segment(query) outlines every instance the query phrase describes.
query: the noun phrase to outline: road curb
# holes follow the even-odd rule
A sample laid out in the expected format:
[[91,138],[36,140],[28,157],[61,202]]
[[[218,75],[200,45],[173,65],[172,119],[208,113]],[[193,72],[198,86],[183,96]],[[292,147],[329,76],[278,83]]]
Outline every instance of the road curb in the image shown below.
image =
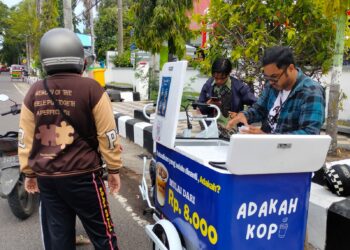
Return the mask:
[[327,230],[326,249],[329,250],[335,249],[340,250],[346,250],[350,248],[349,227],[350,229],[350,201],[347,197],[346,199],[336,202],[332,204],[328,211],[327,224]]
[[[308,219],[307,227],[308,237],[308,242],[319,250],[336,250],[349,249],[350,243],[350,239],[348,236],[344,237],[344,234],[348,234],[350,226],[350,216],[344,218],[343,214],[349,214],[350,207],[343,206],[344,202],[348,205],[348,199],[343,197],[339,197],[332,193],[327,189],[325,187],[312,182],[311,186]],[[345,226],[347,228],[344,233]]]
[[114,112],[115,119],[117,126],[118,131],[121,136],[128,139],[138,145],[146,149],[149,153],[153,153],[153,147],[152,128],[152,124],[146,122],[142,120],[133,118],[127,115],[121,114],[123,113]]

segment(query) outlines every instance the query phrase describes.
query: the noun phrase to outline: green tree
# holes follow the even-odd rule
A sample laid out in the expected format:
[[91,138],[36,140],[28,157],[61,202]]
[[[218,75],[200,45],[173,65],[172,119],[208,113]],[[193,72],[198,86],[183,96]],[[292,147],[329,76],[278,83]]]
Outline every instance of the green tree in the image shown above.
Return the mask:
[[[57,9],[58,15],[58,26],[63,27],[64,27],[64,21],[63,6],[63,0],[58,0],[57,4],[58,10]],[[73,4],[73,1],[72,2]]]
[[211,62],[218,56],[225,56],[230,57],[237,69],[237,75],[240,79],[249,84],[256,82],[260,82],[259,87],[262,88],[261,67],[260,60],[265,48],[275,45],[285,45],[293,48],[298,66],[309,75],[318,77],[323,73],[328,71],[331,65],[331,59],[333,55],[332,42],[334,38],[335,31],[331,21],[324,16],[321,7],[314,4],[314,0],[293,1],[295,0],[267,0],[263,1],[249,0],[230,0],[226,1],[214,0],[211,3],[209,12],[204,21],[210,25],[210,30],[209,46],[206,51],[207,57],[201,66],[202,71],[209,73],[210,71]]
[[20,58],[26,57],[26,45],[28,45],[29,50],[35,52],[37,47],[39,36],[38,32],[39,28],[39,21],[36,14],[35,0],[24,0],[10,10],[9,14],[6,20],[6,25],[4,39],[4,43],[3,54],[6,55],[6,59],[9,64],[18,63]]
[[[103,0],[98,8],[99,14],[97,19],[95,22],[95,38],[96,36],[95,44],[95,48],[98,60],[105,59],[106,51],[111,50],[116,50],[118,42],[118,38],[117,31],[118,33],[117,24],[117,1],[113,0]],[[129,2],[124,0],[123,11],[123,17],[124,39],[123,41],[126,48],[129,48],[132,40],[131,33],[133,21],[130,13]]]
[[40,30],[42,31],[41,33],[43,34],[49,30],[51,29],[59,26],[59,0],[50,0],[48,1],[44,1],[42,7],[40,20],[41,24]]
[[186,48],[185,46],[187,41],[192,37],[192,33],[189,29],[189,25],[190,21],[187,15],[187,11],[193,8],[193,1],[183,0],[141,0],[136,2],[133,7],[134,14],[135,38],[137,47],[143,50],[152,52],[154,54],[160,52],[164,42],[167,42],[169,55],[176,55],[180,58],[183,58]]
[[17,43],[14,45],[9,43],[5,40],[3,43],[2,48],[0,54],[0,58],[1,62],[7,64],[7,65],[16,64],[18,63],[20,56],[21,55],[23,55],[24,51],[23,49],[25,45],[26,44],[21,43]]
[[9,14],[9,10],[7,6],[7,5],[3,4],[5,3],[0,2],[0,35],[4,35],[4,30],[7,24],[6,23],[6,19],[7,19]]
[[336,27],[336,38],[333,44],[335,52],[333,59],[333,65],[331,77],[331,82],[329,92],[328,108],[327,117],[327,122],[326,131],[332,138],[331,146],[329,151],[334,154],[336,153],[337,145],[337,137],[338,129],[337,124],[339,112],[340,98],[340,77],[342,73],[343,58],[345,45],[345,34],[346,30],[349,30],[349,24],[346,11],[350,6],[350,0],[319,0],[318,3],[320,6],[324,6],[324,12],[329,18],[333,20]]
[[4,47],[4,37],[7,24],[6,21],[8,17],[9,13],[9,10],[7,6],[1,2],[0,3],[0,46],[1,44],[0,51],[0,62],[5,62],[7,61],[6,57],[6,51]]
[[59,0],[45,0],[41,8],[41,14],[39,17],[39,23],[37,31],[38,36],[37,37],[35,41],[34,58],[34,64],[36,68],[40,70],[40,75],[43,75],[43,71],[41,63],[39,56],[39,50],[40,40],[44,33],[45,33],[49,30],[54,28],[59,27],[59,19],[60,15],[59,10]]
[[[77,6],[78,1],[81,1],[79,0],[71,0],[72,10],[72,16],[73,28],[74,32],[79,32],[78,28],[77,27],[80,20],[79,17],[77,17],[74,11]],[[58,10],[58,26],[60,27],[64,27],[64,22],[63,5],[63,1],[65,0],[58,0],[57,4]]]
[[95,49],[98,59],[104,58],[106,51],[111,50],[115,51],[117,44],[117,14],[116,1],[103,1],[99,8],[99,13],[98,18],[95,23],[95,34],[96,38],[95,43]]

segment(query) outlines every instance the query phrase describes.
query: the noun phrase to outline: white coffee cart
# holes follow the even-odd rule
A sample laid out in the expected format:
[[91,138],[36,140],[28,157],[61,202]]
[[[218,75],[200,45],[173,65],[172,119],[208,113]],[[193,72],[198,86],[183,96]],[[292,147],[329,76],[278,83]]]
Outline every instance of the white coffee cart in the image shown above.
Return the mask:
[[253,249],[266,249],[303,250],[310,192],[311,173],[323,166],[330,141],[330,136],[270,135],[232,135],[229,141],[218,139],[176,138],[176,133],[187,61],[165,63],[161,75],[159,92],[153,129],[153,138],[155,142],[156,167],[155,202],[155,224],[146,226],[146,232],[153,242],[154,249],[188,250],[209,249],[231,249],[236,250]]

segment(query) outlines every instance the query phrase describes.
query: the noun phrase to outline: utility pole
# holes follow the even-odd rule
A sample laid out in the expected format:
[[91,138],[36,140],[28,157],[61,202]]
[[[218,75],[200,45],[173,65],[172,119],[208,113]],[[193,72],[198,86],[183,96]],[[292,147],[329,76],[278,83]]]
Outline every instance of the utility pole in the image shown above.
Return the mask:
[[39,17],[41,13],[42,0],[36,0],[36,7],[37,17]]
[[30,59],[31,55],[29,54],[31,54],[30,47],[30,42],[27,34],[26,37],[26,47],[27,63],[27,71],[29,75],[31,71],[30,68]]
[[118,0],[118,53],[119,57],[123,52],[124,50],[123,45],[123,11],[122,0]]
[[42,24],[41,17],[42,9],[43,1],[45,0],[36,0],[36,14],[38,19],[40,20],[39,27],[42,28]]
[[63,5],[64,23],[64,27],[68,29],[73,31],[72,16],[72,5],[71,0],[63,0]]
[[90,23],[91,42],[91,51],[94,56],[95,54],[95,46],[94,37],[95,39],[94,30],[94,20],[93,5],[93,1],[91,0],[90,1],[89,13],[90,19],[89,21]]

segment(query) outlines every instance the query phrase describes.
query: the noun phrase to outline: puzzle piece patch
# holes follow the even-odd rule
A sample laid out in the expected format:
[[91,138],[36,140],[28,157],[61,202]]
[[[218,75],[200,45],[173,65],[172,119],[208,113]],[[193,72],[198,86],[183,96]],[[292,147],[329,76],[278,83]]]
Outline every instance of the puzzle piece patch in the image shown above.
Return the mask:
[[73,136],[74,132],[74,128],[66,123],[65,121],[62,121],[60,125],[62,126],[60,127],[56,126],[56,145],[61,145],[61,149],[63,149],[67,146],[66,145],[73,143],[74,138]]
[[41,144],[47,146],[56,146],[56,125],[48,125],[50,126],[44,125],[42,125],[38,128],[40,132],[35,135],[36,139],[41,140]]

